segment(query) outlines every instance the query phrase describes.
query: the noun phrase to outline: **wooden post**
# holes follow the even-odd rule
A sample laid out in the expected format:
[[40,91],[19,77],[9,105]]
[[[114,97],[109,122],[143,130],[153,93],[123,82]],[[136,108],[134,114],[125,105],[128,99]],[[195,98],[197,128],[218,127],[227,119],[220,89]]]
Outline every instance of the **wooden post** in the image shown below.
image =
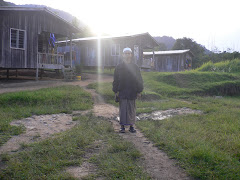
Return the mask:
[[18,77],[18,69],[16,69],[16,77]]
[[[105,44],[104,46],[103,52],[103,56],[102,60],[103,58],[102,63],[102,70],[104,73],[105,63]],[[101,40],[100,42],[100,47],[101,45]],[[102,47],[100,50],[102,51]],[[102,56],[102,55],[101,54],[101,56]]]
[[40,79],[42,79],[44,73],[44,69],[41,69],[40,74]]
[[70,55],[71,65],[71,69],[72,67],[72,34],[71,32],[70,43]]
[[9,78],[9,69],[7,69],[7,81]]
[[36,81],[38,81],[38,61],[39,55],[37,55],[37,59],[36,70]]
[[154,46],[153,49],[153,64],[154,64],[153,68],[157,67],[155,65],[155,57]]

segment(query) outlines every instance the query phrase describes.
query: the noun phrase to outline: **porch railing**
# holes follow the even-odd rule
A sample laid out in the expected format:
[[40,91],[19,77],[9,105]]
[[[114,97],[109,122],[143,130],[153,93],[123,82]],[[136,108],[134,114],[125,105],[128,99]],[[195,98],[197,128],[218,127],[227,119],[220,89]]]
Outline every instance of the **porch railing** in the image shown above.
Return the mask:
[[43,53],[38,53],[38,64],[53,65],[64,65],[64,55],[57,54]]

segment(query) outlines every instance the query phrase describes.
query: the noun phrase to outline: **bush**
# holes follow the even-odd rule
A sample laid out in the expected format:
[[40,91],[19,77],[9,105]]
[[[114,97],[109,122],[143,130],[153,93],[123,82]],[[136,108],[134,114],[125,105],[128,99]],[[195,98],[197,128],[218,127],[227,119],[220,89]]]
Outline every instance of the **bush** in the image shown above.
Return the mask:
[[240,72],[240,59],[236,59],[232,60],[229,60],[216,63],[213,63],[210,61],[202,65],[200,68],[196,69],[196,71],[207,71],[220,72],[235,73]]

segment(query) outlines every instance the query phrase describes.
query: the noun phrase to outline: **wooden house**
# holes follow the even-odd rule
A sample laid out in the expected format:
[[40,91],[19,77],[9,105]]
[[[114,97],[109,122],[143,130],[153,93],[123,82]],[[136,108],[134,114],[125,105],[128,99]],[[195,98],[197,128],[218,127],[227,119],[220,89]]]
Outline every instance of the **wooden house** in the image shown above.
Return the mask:
[[[110,68],[115,66],[122,61],[122,52],[123,48],[128,47],[132,48],[133,54],[133,59],[140,67],[145,68],[150,68],[148,64],[143,61],[143,49],[152,49],[156,46],[158,46],[158,44],[154,39],[149,33],[143,33],[141,34],[137,34],[117,36],[112,36],[92,37],[76,39],[73,39],[72,42],[73,43],[80,48],[80,57],[76,61],[82,63],[86,67],[108,67]],[[65,47],[66,42],[62,41],[58,43]],[[64,53],[60,48],[59,47],[59,52]]]
[[144,59],[150,60],[151,61],[152,69],[161,72],[175,72],[187,70],[191,70],[192,68],[192,59],[194,55],[193,54],[189,49],[185,50],[175,50],[165,51],[145,52],[143,53],[144,57]]
[[[80,62],[81,56],[81,54],[80,47],[77,46],[73,44],[71,49],[71,46],[61,46],[57,48],[58,55],[59,54],[60,54],[64,56],[64,65],[69,67],[73,66],[74,67],[76,65],[82,63]],[[72,59],[71,56],[71,51],[70,51],[72,48]]]
[[0,7],[0,37],[1,41],[0,46],[0,70],[3,69],[37,69],[36,74],[38,78],[38,69],[62,69],[64,64],[64,56],[56,53],[55,41],[56,41],[60,38],[67,38],[71,40],[73,33],[82,32],[80,30],[54,13],[45,8],[12,7]]

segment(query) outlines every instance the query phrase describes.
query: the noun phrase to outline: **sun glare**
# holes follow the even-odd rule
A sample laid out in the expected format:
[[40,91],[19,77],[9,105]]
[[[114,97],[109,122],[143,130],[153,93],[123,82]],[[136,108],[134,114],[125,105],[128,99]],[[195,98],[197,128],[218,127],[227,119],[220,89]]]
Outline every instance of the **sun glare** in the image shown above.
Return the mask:
[[[192,38],[196,41],[205,45],[209,44],[208,39],[216,39],[214,44],[217,46],[224,46],[220,44],[224,44],[228,41],[237,45],[239,44],[238,37],[240,25],[237,20],[239,6],[236,5],[237,0],[229,0],[228,2],[216,0],[209,1],[209,0],[196,1],[186,0],[179,1],[175,0],[168,1],[158,0],[150,0],[146,1],[128,0],[100,0],[102,1],[94,0],[82,1],[68,0],[67,2],[62,0],[20,0],[8,0],[11,2],[18,4],[41,4],[70,13],[92,29],[95,34],[100,35],[104,34],[115,35],[130,34],[148,32],[153,36],[171,36],[176,39],[177,38],[188,37]],[[215,36],[211,36],[212,33]]]

